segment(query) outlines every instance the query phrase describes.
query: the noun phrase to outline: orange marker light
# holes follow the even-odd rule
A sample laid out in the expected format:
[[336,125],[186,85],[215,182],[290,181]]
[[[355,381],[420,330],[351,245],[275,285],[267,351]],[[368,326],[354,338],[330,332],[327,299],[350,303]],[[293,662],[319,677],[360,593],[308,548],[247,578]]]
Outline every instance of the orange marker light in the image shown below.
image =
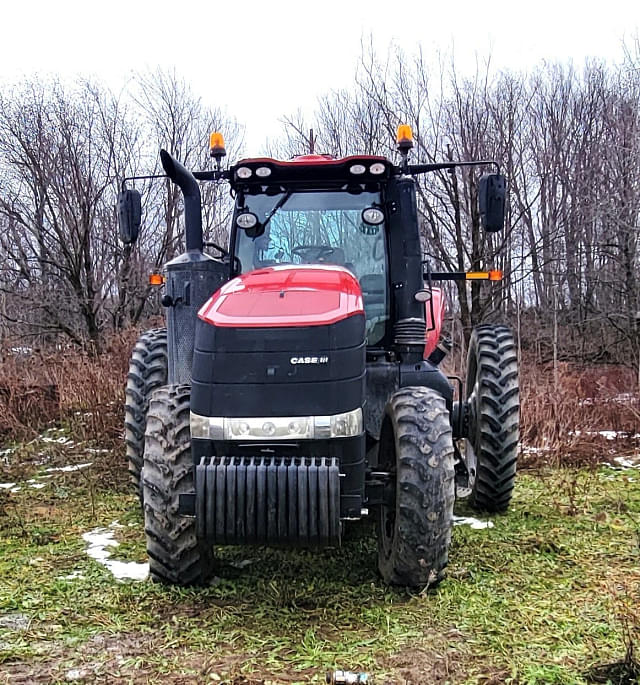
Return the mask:
[[162,274],[158,273],[151,273],[149,276],[149,284],[153,286],[160,286],[164,284],[166,280]]
[[483,280],[498,281],[502,280],[503,276],[503,272],[500,270],[491,270],[489,271],[474,271],[466,272],[465,276],[466,280]]
[[397,129],[397,135],[396,140],[398,145],[410,146],[411,148],[413,145],[413,134],[411,126],[406,124],[400,124]]
[[210,153],[211,157],[221,157],[226,155],[225,145],[224,140],[222,133],[218,132],[212,132],[210,135]]

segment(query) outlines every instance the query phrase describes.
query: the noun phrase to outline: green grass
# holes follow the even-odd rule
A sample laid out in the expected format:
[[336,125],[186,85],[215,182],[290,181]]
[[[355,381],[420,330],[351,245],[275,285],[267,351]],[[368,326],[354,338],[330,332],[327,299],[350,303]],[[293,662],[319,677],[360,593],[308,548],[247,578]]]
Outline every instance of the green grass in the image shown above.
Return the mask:
[[[239,678],[296,681],[323,680],[325,670],[336,667],[367,671],[381,681],[441,682],[588,683],[584,674],[593,665],[623,660],[629,638],[638,639],[640,594],[640,473],[630,470],[545,471],[520,475],[513,505],[506,515],[494,517],[491,530],[455,527],[447,580],[435,591],[420,595],[384,586],[376,574],[375,538],[369,528],[350,536],[341,550],[297,551],[249,548],[221,549],[219,576],[205,589],[166,588],[149,582],[116,581],[110,571],[86,555],[82,532],[117,521],[125,527],[115,529],[120,543],[112,558],[143,561],[145,556],[142,522],[136,499],[96,466],[86,471],[54,475],[45,489],[0,495],[0,678],[65,682],[69,669],[78,669],[90,682],[98,678],[128,682],[229,682]],[[16,625],[16,618],[28,619],[28,625]],[[63,578],[77,570],[82,578]],[[457,513],[468,513],[462,504]]]

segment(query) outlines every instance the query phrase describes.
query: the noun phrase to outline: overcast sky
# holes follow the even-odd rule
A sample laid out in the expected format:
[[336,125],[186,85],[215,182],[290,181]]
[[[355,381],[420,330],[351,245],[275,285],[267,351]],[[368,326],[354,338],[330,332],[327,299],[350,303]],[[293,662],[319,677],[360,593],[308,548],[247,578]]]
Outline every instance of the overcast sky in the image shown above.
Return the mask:
[[311,113],[318,96],[332,89],[351,85],[363,41],[371,38],[383,56],[392,43],[411,53],[419,43],[427,56],[454,50],[457,65],[466,70],[472,69],[477,56],[484,60],[490,53],[495,68],[527,69],[543,60],[582,62],[585,57],[601,57],[614,62],[620,60],[623,40],[632,41],[640,25],[640,0],[506,2],[494,0],[429,1],[327,0],[300,2],[277,0],[216,1],[114,0],[103,2],[61,0],[4,0],[1,5],[0,80],[11,81],[33,74],[56,74],[68,79],[77,74],[96,76],[118,91],[127,81],[131,72],[157,66],[176,69],[208,103],[220,106],[245,126],[245,150],[249,155],[261,153],[267,138],[276,138],[281,132],[280,118],[299,109]]

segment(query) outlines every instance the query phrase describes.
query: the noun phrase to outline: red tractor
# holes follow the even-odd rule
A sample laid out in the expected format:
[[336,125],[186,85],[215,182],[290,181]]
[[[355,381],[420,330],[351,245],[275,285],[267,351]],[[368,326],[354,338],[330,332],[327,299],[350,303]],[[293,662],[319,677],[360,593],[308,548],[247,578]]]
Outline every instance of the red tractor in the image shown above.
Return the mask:
[[[442,293],[432,282],[466,274],[431,274],[422,259],[414,176],[460,164],[408,164],[411,130],[399,129],[400,165],[382,156],[360,155],[340,159],[311,153],[285,162],[269,158],[244,159],[224,170],[219,167],[225,148],[220,134],[212,134],[213,171],[190,172],[163,150],[160,155],[166,176],[180,187],[184,196],[186,252],[166,264],[164,304],[168,327],[143,334],[133,350],[126,392],[126,438],[129,469],[143,503],[151,577],[159,582],[183,585],[205,583],[213,572],[215,545],[340,546],[345,525],[373,516],[377,523],[379,571],[386,582],[414,587],[435,586],[444,575],[451,536],[456,487],[468,489],[473,506],[486,511],[502,511],[508,506],[514,485],[519,428],[518,369],[513,335],[505,325],[481,325],[471,334],[465,390],[454,402],[454,386],[463,384],[444,375],[439,366],[445,351],[438,345],[444,310]],[[235,203],[228,248],[203,244],[200,181],[229,183]],[[484,175],[479,182],[480,213],[485,231],[499,231],[504,223],[505,181],[499,173]],[[119,198],[120,234],[125,244],[136,241],[141,221],[141,194],[124,184]],[[216,258],[204,253],[205,247],[215,248]]]

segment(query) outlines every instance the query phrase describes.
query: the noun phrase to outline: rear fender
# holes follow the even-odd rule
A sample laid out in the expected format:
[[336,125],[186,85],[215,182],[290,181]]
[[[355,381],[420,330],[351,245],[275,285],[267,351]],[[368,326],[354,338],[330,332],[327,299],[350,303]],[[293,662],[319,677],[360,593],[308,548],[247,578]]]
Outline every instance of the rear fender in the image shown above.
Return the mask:
[[446,308],[445,303],[445,299],[441,289],[433,287],[431,299],[432,300],[425,302],[426,317],[425,315],[426,325],[426,338],[423,358],[427,360],[434,350],[435,350],[440,338]]

